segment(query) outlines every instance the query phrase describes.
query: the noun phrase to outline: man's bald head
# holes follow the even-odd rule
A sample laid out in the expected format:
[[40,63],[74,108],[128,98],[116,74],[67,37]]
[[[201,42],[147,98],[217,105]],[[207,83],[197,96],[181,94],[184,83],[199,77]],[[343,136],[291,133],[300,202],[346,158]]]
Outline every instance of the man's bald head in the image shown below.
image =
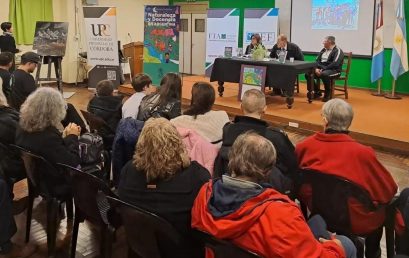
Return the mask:
[[244,115],[251,115],[249,114],[255,115],[253,114],[261,115],[264,111],[266,106],[266,102],[264,93],[259,90],[255,89],[252,89],[245,92],[242,99],[242,104],[241,104]]
[[277,44],[279,48],[284,48],[288,41],[288,39],[286,35],[284,34],[280,34],[277,38]]

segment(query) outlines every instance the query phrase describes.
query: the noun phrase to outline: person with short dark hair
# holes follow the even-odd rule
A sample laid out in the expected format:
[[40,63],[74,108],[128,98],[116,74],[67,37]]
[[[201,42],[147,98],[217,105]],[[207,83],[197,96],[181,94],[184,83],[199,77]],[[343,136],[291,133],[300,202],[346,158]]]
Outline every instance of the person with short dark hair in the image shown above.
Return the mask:
[[0,26],[3,32],[3,35],[0,35],[0,51],[3,52],[10,52],[14,54],[19,52],[19,51],[16,47],[15,39],[14,38],[12,33],[13,33],[12,23],[10,22],[3,22]]
[[[192,228],[204,231],[217,238],[227,240],[245,249],[267,258],[281,257],[290,258],[320,257],[324,258],[356,258],[356,249],[351,241],[347,237],[338,235],[333,237],[327,232],[325,223],[322,219],[309,226],[296,203],[269,186],[267,182],[268,175],[274,166],[276,159],[276,150],[270,141],[254,132],[246,132],[238,137],[232,147],[229,157],[229,163],[228,167],[230,176],[225,175],[221,178],[213,179],[202,186],[196,198],[191,212],[192,216]],[[212,257],[212,250],[206,250],[206,258]]]
[[[344,53],[336,44],[334,36],[328,36],[324,38],[323,44],[324,48],[320,52],[316,60],[317,67],[316,67],[313,75],[314,81],[314,98],[319,98],[323,95],[319,87],[319,80],[321,79],[324,85],[325,90],[323,100],[321,101],[325,102],[331,99],[331,84],[330,86],[331,77],[335,76],[341,72],[344,58]],[[311,78],[309,74],[305,75],[308,85],[310,82]]]
[[107,123],[107,128],[103,128],[103,129],[100,133],[104,140],[105,146],[111,146],[116,129],[119,122],[122,116],[122,96],[114,96],[113,93],[114,89],[114,85],[112,81],[108,80],[102,80],[97,84],[96,89],[96,95],[89,102],[87,110],[91,113],[103,119]]
[[212,110],[215,100],[215,91],[212,85],[206,82],[196,82],[192,88],[191,106],[185,111],[183,115],[175,118],[171,120],[171,123],[177,127],[185,128],[194,130],[206,140],[212,143],[217,143],[222,140],[223,126],[230,121],[226,111],[214,111]]
[[247,46],[245,51],[245,55],[247,55],[251,54],[253,49],[259,47],[257,46],[261,46],[263,49],[265,48],[262,43],[262,40],[260,34],[256,33],[256,34],[251,35],[251,43]]
[[10,95],[11,91],[10,84],[11,73],[9,71],[13,64],[14,56],[12,53],[8,52],[1,52],[0,55],[0,77],[2,80],[2,86],[3,92],[6,98],[8,99]]
[[139,107],[142,100],[147,94],[149,90],[149,88],[152,83],[152,81],[150,77],[146,74],[141,73],[136,75],[135,75],[133,79],[132,80],[132,86],[135,91],[135,93],[130,97],[126,100],[122,107],[122,118],[131,117],[135,119],[136,119],[138,115]]
[[41,62],[40,56],[33,52],[25,52],[21,57],[21,64],[18,69],[13,72],[11,78],[11,93],[9,98],[10,106],[14,108],[19,111],[21,106],[28,96],[37,89],[35,81],[31,73],[33,73],[36,68],[38,63]]
[[144,121],[148,120],[151,117],[163,117],[169,120],[181,115],[181,106],[182,86],[182,82],[181,78],[178,74],[174,73],[167,73],[162,79],[160,83],[160,88],[157,93],[151,94],[144,97],[141,102],[138,113],[137,120]]

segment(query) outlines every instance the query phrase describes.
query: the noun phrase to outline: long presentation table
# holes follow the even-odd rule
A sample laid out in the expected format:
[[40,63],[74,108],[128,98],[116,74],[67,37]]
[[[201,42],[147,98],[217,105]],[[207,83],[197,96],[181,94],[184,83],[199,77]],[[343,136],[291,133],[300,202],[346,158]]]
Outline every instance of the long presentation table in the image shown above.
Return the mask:
[[[234,58],[217,58],[214,63],[211,74],[210,81],[217,81],[219,86],[218,91],[220,96],[223,96],[225,82],[240,83],[241,66],[244,64],[248,65],[263,66],[267,67],[265,86],[269,86],[285,90],[287,96],[286,99],[287,107],[291,108],[294,101],[293,97],[296,79],[297,75],[305,73],[313,77],[313,72],[316,65],[314,62],[298,61],[291,62],[287,60],[284,64],[274,60],[268,61],[257,61],[249,59],[232,57]],[[313,90],[313,85],[308,85],[307,84],[308,93],[307,95],[309,104],[312,100]],[[313,80],[309,81],[313,84]]]

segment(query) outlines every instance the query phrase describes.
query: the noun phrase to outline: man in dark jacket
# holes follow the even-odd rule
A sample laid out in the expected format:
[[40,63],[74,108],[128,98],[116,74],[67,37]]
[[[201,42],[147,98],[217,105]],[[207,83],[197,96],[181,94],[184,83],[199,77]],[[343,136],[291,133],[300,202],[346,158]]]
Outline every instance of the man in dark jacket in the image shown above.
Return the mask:
[[[324,48],[320,52],[316,59],[317,67],[314,72],[314,79],[318,79],[314,83],[314,97],[318,98],[322,96],[319,86],[318,81],[320,79],[322,80],[325,88],[324,97],[322,100],[324,102],[328,101],[331,97],[331,87],[330,83],[331,77],[335,77],[339,75],[342,69],[344,54],[342,50],[336,46],[335,37],[331,36],[326,36],[323,42]],[[310,74],[306,74],[306,78],[309,84],[311,79]]]
[[100,134],[104,140],[105,146],[112,146],[112,142],[119,122],[122,116],[122,96],[113,96],[114,86],[111,80],[103,80],[98,83],[96,87],[96,96],[91,99],[88,105],[87,110],[91,113],[99,117],[104,120],[107,126],[103,128]]
[[304,60],[304,56],[301,50],[298,45],[294,44],[295,43],[288,42],[287,36],[283,34],[280,34],[277,39],[277,43],[273,46],[270,56],[272,58],[278,58],[277,52],[280,50],[284,50],[288,52],[287,53],[286,59],[289,60],[290,58],[294,58],[294,60],[298,60],[302,61]]
[[10,68],[13,64],[13,60],[14,56],[12,53],[8,52],[1,52],[0,55],[0,77],[2,80],[2,86],[3,92],[6,98],[8,99],[11,92],[10,86],[10,82],[11,74],[9,71]]
[[37,65],[40,61],[40,56],[33,52],[27,52],[21,56],[21,64],[18,69],[14,71],[11,77],[11,92],[9,100],[10,102],[10,106],[19,111],[21,106],[30,94],[37,89],[34,78],[31,75],[34,71],[36,69]]
[[15,54],[19,52],[20,52],[20,50],[16,48],[16,45],[15,40],[12,33],[13,32],[12,23],[10,22],[3,22],[0,26],[3,32],[3,35],[0,35],[0,52],[10,52],[12,55],[12,64],[9,69],[10,72],[13,72],[15,69]]
[[228,153],[231,147],[238,136],[243,133],[252,130],[263,136],[272,142],[277,151],[277,160],[275,168],[279,170],[271,174],[270,182],[276,190],[286,194],[292,194],[292,189],[294,181],[295,181],[298,168],[298,163],[294,151],[294,147],[283,130],[276,128],[271,128],[268,123],[260,119],[266,108],[265,96],[261,91],[254,89],[244,92],[241,106],[244,116],[236,116],[233,123],[227,123],[223,129],[223,143],[215,164],[215,171],[216,175],[225,174],[227,170],[228,158]]

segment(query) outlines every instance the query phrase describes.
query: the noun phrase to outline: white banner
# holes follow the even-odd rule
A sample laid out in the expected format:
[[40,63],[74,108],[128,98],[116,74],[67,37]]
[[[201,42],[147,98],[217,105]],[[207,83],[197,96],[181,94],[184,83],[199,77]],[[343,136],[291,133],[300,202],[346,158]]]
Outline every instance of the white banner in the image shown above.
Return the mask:
[[210,75],[213,63],[216,58],[224,56],[225,47],[231,47],[233,50],[233,56],[236,53],[238,46],[239,19],[240,15],[239,9],[208,9],[207,26],[207,30],[206,34],[207,38],[206,47],[206,75]]
[[118,44],[117,37],[116,7],[101,7],[83,7],[85,23],[85,28],[87,39],[87,51],[88,65],[94,66],[98,65],[119,66]]
[[262,44],[268,49],[272,48],[276,42],[278,34],[278,20],[279,8],[272,8],[270,9],[245,9],[244,21],[243,36],[243,48],[250,44],[251,40],[251,36],[254,34],[259,34],[262,40]]

